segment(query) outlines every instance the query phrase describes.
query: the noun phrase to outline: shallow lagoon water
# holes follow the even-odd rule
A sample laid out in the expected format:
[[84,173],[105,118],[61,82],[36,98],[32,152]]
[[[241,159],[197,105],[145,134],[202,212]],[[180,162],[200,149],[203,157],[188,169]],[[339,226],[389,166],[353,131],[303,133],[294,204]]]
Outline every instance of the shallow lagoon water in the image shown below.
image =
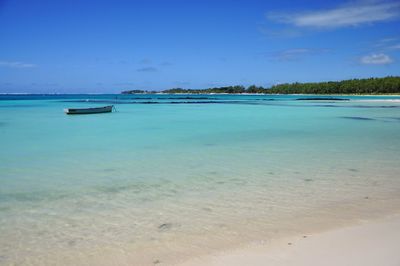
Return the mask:
[[[399,210],[400,192],[400,97],[380,96],[342,96],[350,101],[301,101],[295,100],[306,96],[252,95],[83,95],[0,96],[0,264],[34,265],[75,264],[107,265],[115,261],[119,264],[152,265],[156,261],[168,264],[195,255],[253,241],[273,239],[282,235],[384,215]],[[66,116],[61,109],[69,107],[99,106],[114,102],[117,109],[116,113],[76,116]]]

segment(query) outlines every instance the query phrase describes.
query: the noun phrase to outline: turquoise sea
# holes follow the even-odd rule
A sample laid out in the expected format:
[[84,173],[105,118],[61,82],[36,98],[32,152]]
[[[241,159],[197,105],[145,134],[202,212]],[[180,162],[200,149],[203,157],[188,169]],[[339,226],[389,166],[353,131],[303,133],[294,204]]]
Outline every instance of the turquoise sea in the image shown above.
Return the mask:
[[[190,257],[248,243],[273,239],[286,235],[312,231],[387,215],[400,210],[400,96],[331,96],[342,100],[297,100],[317,96],[289,95],[153,95],[0,95],[0,265],[152,265],[160,263],[170,265]],[[68,116],[63,113],[63,108],[100,106],[114,103],[116,113]]]

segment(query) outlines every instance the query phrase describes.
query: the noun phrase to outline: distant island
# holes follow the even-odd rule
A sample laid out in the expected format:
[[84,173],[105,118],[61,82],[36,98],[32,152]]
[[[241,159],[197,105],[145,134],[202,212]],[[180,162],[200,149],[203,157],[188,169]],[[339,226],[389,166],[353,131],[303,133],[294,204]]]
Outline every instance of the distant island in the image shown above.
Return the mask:
[[190,89],[176,88],[160,91],[162,92],[139,90],[131,90],[120,92],[123,94],[137,94],[154,93],[177,94],[247,94],[327,94],[396,94],[400,94],[400,77],[389,76],[382,78],[354,79],[349,80],[324,82],[304,83],[286,83],[272,86],[268,88],[254,85],[247,87],[241,85],[209,88],[205,89]]

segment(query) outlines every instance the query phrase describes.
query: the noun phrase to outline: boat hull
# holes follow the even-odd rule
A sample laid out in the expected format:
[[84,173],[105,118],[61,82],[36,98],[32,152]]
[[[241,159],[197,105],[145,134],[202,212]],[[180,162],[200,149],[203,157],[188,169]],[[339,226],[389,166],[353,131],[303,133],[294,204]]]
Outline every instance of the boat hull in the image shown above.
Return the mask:
[[90,108],[70,108],[64,109],[64,112],[69,115],[78,114],[90,114],[103,113],[112,112],[113,108],[113,105],[109,106],[100,107]]

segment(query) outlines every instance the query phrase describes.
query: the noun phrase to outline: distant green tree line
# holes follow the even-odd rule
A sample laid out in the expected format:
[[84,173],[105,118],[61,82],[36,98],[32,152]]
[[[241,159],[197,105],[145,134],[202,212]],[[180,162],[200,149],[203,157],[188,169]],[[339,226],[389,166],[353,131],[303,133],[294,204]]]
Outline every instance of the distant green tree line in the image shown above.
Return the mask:
[[[219,93],[236,94],[247,93],[270,94],[400,94],[400,77],[389,76],[382,78],[354,79],[349,80],[308,83],[288,83],[271,86],[273,87],[265,88],[261,86],[252,85],[247,88],[241,85],[233,86],[219,87],[203,89],[191,89],[175,88],[162,91],[162,93],[177,93],[198,94]],[[146,91],[133,90],[121,92],[127,94],[142,93],[146,93]]]
[[387,94],[391,93],[400,94],[400,77],[386,77],[384,78],[379,78],[357,79],[347,80],[335,82],[304,83],[300,83],[282,84],[272,86],[269,90],[269,93],[294,94],[300,93],[301,94]]

